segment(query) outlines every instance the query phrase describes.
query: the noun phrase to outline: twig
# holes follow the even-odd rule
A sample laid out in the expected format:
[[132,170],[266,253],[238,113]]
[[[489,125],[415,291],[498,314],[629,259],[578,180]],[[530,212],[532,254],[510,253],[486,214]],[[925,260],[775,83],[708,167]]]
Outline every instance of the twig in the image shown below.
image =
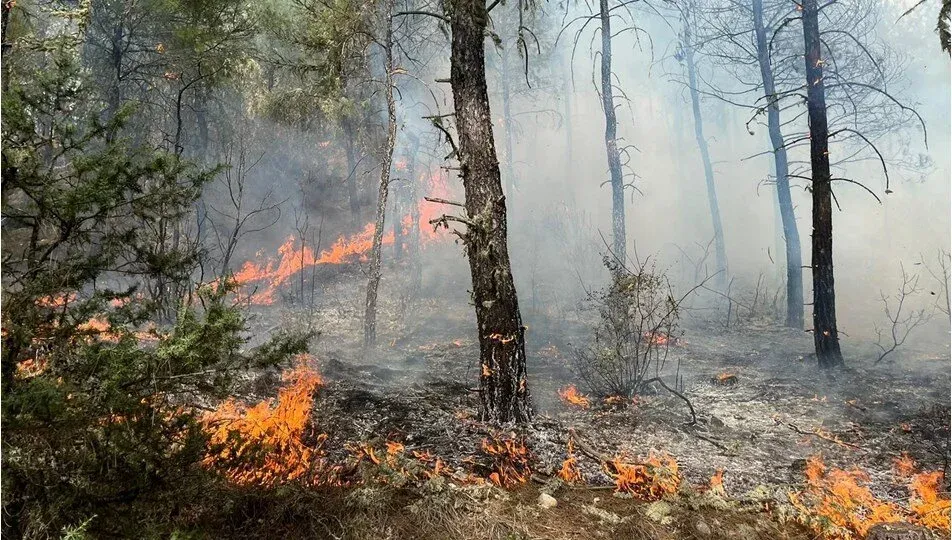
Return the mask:
[[697,418],[695,410],[690,400],[681,393],[667,386],[660,377],[653,377],[655,378],[648,379],[642,382],[643,387],[656,382],[664,388],[684,401],[688,406],[692,418],[690,422],[685,425],[695,425],[697,422]]

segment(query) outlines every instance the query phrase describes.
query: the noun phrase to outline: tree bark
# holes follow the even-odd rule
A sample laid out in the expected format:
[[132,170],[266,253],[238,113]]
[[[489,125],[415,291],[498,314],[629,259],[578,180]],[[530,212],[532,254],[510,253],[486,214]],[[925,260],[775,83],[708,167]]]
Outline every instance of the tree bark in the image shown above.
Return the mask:
[[717,196],[712,165],[708,146],[703,129],[703,122],[699,102],[699,94],[697,86],[696,66],[694,56],[694,45],[692,38],[690,23],[691,11],[686,7],[684,17],[685,58],[689,79],[689,88],[694,118],[696,140],[701,154],[714,236],[716,273],[715,282],[722,287],[726,284],[726,277],[728,273],[728,267],[723,229]]
[[458,138],[458,156],[465,194],[467,229],[464,238],[472,276],[472,291],[477,320],[480,348],[480,418],[495,423],[526,423],[532,418],[526,374],[525,328],[522,324],[508,253],[506,204],[502,188],[499,165],[495,149],[486,81],[484,39],[489,14],[482,0],[455,0],[449,13],[452,36],[451,57],[451,81]]
[[786,273],[786,301],[787,305],[786,322],[787,327],[803,329],[803,286],[801,245],[790,190],[788,160],[784,137],[781,131],[779,105],[775,95],[775,86],[763,18],[763,0],[752,0],[752,4],[758,57],[767,104],[768,132],[773,149],[778,203],[785,247]]
[[376,343],[376,308],[378,289],[381,276],[380,272],[382,244],[393,151],[395,146],[397,125],[395,100],[393,90],[393,45],[392,36],[393,0],[388,0],[386,5],[385,24],[385,79],[388,120],[387,146],[385,150],[381,171],[376,212],[375,225],[371,252],[368,283],[365,307],[364,328],[364,348],[370,350]]
[[621,262],[626,262],[626,235],[624,197],[624,185],[620,159],[620,154],[617,144],[617,124],[616,113],[613,98],[613,90],[611,78],[612,69],[611,64],[612,58],[610,16],[608,4],[608,0],[600,0],[600,13],[602,52],[601,57],[601,84],[602,102],[606,123],[605,136],[606,148],[612,192],[612,212],[613,254]]
[[802,16],[805,48],[805,60],[812,177],[811,181],[813,206],[812,260],[814,299],[813,317],[815,348],[820,368],[828,368],[843,365],[836,324],[833,259],[831,180],[828,145],[828,127],[818,15],[817,0],[804,0]]

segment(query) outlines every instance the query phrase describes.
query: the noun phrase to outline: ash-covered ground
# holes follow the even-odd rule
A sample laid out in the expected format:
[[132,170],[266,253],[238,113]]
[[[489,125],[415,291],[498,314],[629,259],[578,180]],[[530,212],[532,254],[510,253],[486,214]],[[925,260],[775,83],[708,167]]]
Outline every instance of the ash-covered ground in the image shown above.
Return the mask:
[[[625,403],[605,404],[593,398],[589,408],[574,407],[559,398],[558,389],[577,382],[572,371],[573,348],[589,339],[592,327],[583,314],[561,312],[558,317],[534,316],[527,335],[529,382],[537,417],[523,433],[535,460],[536,481],[555,474],[565,457],[568,440],[573,436],[587,452],[577,452],[581,471],[589,485],[611,484],[592,455],[640,457],[660,451],[675,457],[687,482],[703,486],[720,469],[727,493],[738,499],[779,497],[803,484],[806,458],[820,454],[827,464],[842,468],[861,468],[870,475],[869,484],[876,496],[897,501],[908,496],[905,487],[894,478],[893,463],[904,451],[917,462],[920,470],[949,470],[950,362],[948,351],[921,351],[911,342],[891,360],[877,365],[872,347],[844,345],[848,368],[831,373],[819,372],[812,356],[812,335],[772,325],[749,323],[725,329],[715,324],[685,324],[682,337],[673,345],[661,376],[674,385],[676,370],[682,377],[681,389],[696,410],[696,424],[683,400],[663,390]],[[400,275],[385,277],[378,317],[379,349],[372,358],[360,352],[363,299],[362,273],[347,270],[323,285],[315,307],[273,306],[259,309],[253,321],[261,333],[283,326],[308,326],[321,332],[311,349],[327,382],[316,400],[315,428],[329,436],[325,449],[343,454],[346,443],[400,441],[410,450],[430,451],[452,467],[471,468],[482,439],[496,431],[476,420],[478,347],[472,309],[464,292],[441,294],[441,289],[465,291],[465,285],[447,283],[442,287],[424,287],[417,298],[408,298]],[[258,381],[263,394],[276,379],[273,374]],[[725,383],[717,375],[732,375]]]

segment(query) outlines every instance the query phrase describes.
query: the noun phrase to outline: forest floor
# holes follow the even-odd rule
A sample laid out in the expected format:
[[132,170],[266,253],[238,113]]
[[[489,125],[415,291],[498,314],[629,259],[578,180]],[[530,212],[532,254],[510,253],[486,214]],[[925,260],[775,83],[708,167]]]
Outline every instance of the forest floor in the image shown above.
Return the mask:
[[[803,488],[807,459],[820,455],[828,467],[865,470],[867,487],[882,501],[903,501],[909,497],[907,484],[896,476],[895,461],[905,453],[917,462],[917,470],[949,472],[950,362],[948,351],[933,355],[910,347],[892,361],[876,365],[873,350],[845,348],[847,367],[832,374],[819,372],[811,355],[812,335],[771,325],[750,323],[727,330],[713,324],[688,326],[673,346],[661,375],[673,383],[676,370],[683,378],[681,387],[696,411],[696,423],[682,400],[666,392],[639,397],[632,402],[604,403],[592,398],[589,407],[574,406],[559,398],[559,390],[576,382],[571,367],[573,344],[584,344],[591,332],[588,322],[575,316],[548,317],[536,314],[527,335],[528,373],[536,421],[521,433],[532,456],[533,480],[501,496],[465,494],[466,501],[483,500],[467,519],[486,519],[489,528],[453,529],[445,524],[433,538],[452,533],[479,537],[506,537],[511,532],[534,538],[813,538],[814,534],[782,517],[789,493]],[[328,286],[320,309],[260,308],[259,327],[278,316],[281,325],[309,325],[322,332],[312,349],[326,383],[314,406],[315,429],[329,436],[324,447],[332,454],[358,442],[398,441],[411,450],[438,455],[449,467],[479,471],[475,457],[482,441],[496,432],[477,421],[476,377],[478,350],[472,311],[464,296],[434,294],[409,302],[402,300],[396,286],[382,292],[378,321],[379,348],[375,359],[359,354],[361,290],[356,276]],[[674,457],[684,484],[699,487],[676,505],[643,504],[611,496],[613,484],[597,457],[645,458],[649,453]],[[550,481],[565,460],[570,437],[574,442],[584,487],[552,486]],[[724,498],[702,495],[717,471],[723,471]],[[544,510],[536,503],[542,492],[553,495],[558,505]],[[402,537],[400,520],[386,521],[391,529],[380,537]],[[277,378],[259,380],[253,388],[265,396]],[[391,507],[392,517],[406,514],[408,503]]]

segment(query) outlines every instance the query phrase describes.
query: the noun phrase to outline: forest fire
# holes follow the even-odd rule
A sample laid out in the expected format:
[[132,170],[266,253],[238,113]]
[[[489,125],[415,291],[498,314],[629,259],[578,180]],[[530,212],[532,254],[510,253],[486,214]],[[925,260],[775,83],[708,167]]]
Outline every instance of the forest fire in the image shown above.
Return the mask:
[[575,385],[568,385],[558,391],[560,398],[565,402],[573,406],[583,408],[587,408],[590,406],[590,402],[589,398],[579,392]]
[[209,446],[202,465],[219,471],[232,482],[239,485],[258,485],[267,486],[294,480],[310,472],[319,463],[320,449],[327,435],[319,435],[316,444],[304,442],[305,432],[309,422],[315,391],[324,384],[321,377],[308,363],[308,355],[299,355],[297,366],[284,374],[282,378],[287,385],[280,389],[276,405],[270,398],[250,407],[230,398],[202,418],[202,422],[209,435]]
[[622,457],[618,457],[605,463],[603,467],[604,472],[611,477],[615,484],[615,492],[635,496],[644,500],[657,500],[665,495],[677,492],[681,482],[677,461],[672,457],[665,454],[657,455],[652,452],[644,463],[628,463]]
[[914,474],[907,487],[910,494],[908,507],[877,498],[866,485],[870,477],[860,469],[846,470],[827,467],[820,456],[813,456],[808,460],[806,472],[807,486],[803,491],[789,494],[790,501],[799,513],[799,520],[827,538],[843,539],[862,538],[876,524],[901,522],[912,523],[940,530],[948,530],[950,523],[950,500],[939,496],[939,485],[943,475],[939,471]]
[[557,476],[566,483],[572,484],[582,482],[583,478],[577,464],[577,459],[574,453],[574,442],[572,438],[569,438],[567,445],[566,452],[567,457],[563,462]]
[[[262,289],[253,291],[247,299],[251,304],[268,305],[275,303],[278,288],[289,279],[306,268],[325,264],[335,265],[366,261],[373,246],[374,226],[372,222],[366,224],[360,231],[349,236],[341,236],[330,247],[316,254],[313,248],[307,245],[294,235],[289,236],[278,249],[277,257],[270,258],[263,262],[246,261],[232,278],[240,287],[254,284]],[[447,237],[435,231],[429,222],[442,213],[440,207],[435,203],[420,200],[416,211],[401,218],[404,229],[409,229],[413,224],[415,214],[419,216],[417,223],[420,243],[424,245]],[[441,198],[449,194],[444,173],[436,173],[430,176],[426,187],[428,193]],[[382,237],[382,245],[392,245],[396,239],[393,230],[387,230]]]
[[496,486],[508,487],[527,482],[531,474],[529,450],[523,441],[517,439],[512,434],[507,437],[495,436],[491,438],[484,438],[481,444],[481,450],[493,459],[492,471],[487,478]]

